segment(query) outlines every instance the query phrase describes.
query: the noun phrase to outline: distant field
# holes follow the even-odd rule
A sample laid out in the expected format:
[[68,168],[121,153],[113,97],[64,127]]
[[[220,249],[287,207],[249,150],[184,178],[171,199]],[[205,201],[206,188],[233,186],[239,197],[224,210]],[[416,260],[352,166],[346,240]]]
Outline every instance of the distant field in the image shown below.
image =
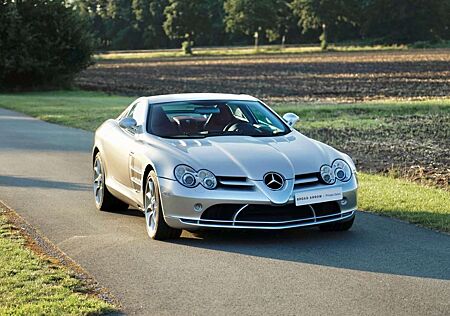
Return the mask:
[[[239,56],[263,54],[297,54],[318,52],[322,51],[319,45],[310,45],[312,46],[303,45],[299,46],[289,45],[283,48],[277,45],[268,45],[266,46],[260,46],[257,51],[253,46],[239,47],[227,47],[193,48],[193,53],[196,57],[213,56]],[[117,51],[103,52],[97,54],[93,57],[98,60],[123,59],[144,59],[151,58],[174,57],[182,57],[186,55],[179,49],[164,49],[160,50],[128,51]],[[401,45],[394,45],[390,46],[380,45],[371,46],[329,45],[329,51],[338,51],[342,52],[359,51],[403,50],[408,48],[407,46]]]
[[[145,53],[130,54],[126,53],[102,55],[102,59],[77,77],[76,84],[84,89],[132,95],[149,95],[186,92],[214,92],[247,93],[266,100],[278,102],[321,101],[345,102],[392,98],[403,100],[450,96],[450,49],[404,50],[394,50],[311,52],[286,52],[281,54],[275,50],[270,53],[256,55],[216,56],[210,52],[210,56],[177,57],[151,56]],[[229,53],[236,54],[236,50]]]

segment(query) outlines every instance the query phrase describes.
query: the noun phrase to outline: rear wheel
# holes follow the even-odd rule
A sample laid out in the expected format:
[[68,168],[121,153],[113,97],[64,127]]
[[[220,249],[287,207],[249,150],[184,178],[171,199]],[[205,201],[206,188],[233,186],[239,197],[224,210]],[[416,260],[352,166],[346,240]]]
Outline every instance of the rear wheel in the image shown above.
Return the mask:
[[95,202],[97,209],[104,211],[115,211],[127,209],[128,205],[115,197],[111,194],[105,184],[105,171],[103,163],[99,152],[97,154],[94,161],[93,171],[93,187]]
[[352,217],[352,218],[348,220],[330,223],[319,225],[319,229],[322,231],[326,231],[328,232],[335,231],[345,231],[349,230],[352,226],[354,222],[355,216]]
[[148,235],[153,239],[160,240],[170,239],[174,239],[180,237],[182,231],[179,229],[175,229],[168,226],[165,221],[162,211],[162,207],[160,198],[160,194],[158,180],[155,171],[150,171],[146,181],[145,189],[144,202],[144,208],[146,223],[146,227]]

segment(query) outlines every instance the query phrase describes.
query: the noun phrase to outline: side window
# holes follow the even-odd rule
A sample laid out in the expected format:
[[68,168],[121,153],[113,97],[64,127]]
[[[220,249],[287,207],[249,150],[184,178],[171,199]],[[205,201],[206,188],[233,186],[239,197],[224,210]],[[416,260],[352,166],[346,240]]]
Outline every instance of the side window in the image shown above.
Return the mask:
[[137,102],[136,102],[134,103],[133,103],[129,106],[121,113],[117,119],[118,120],[128,117],[130,117],[130,115],[129,114],[133,112],[137,104]]
[[135,103],[135,105],[134,103],[129,111],[124,117],[131,117],[129,118],[133,117],[133,115],[138,104],[139,103]]
[[[118,119],[120,120],[126,118],[134,118],[134,114],[136,111],[137,107],[139,104],[140,103],[136,101],[131,105],[120,115]],[[134,134],[136,131],[136,129],[134,128],[127,128],[126,130]]]
[[273,124],[270,120],[265,113],[263,113],[258,109],[253,109],[253,113],[258,122],[258,123],[265,124],[273,125]]
[[131,113],[131,110],[129,115],[130,115],[136,120],[137,124],[137,126],[142,126],[145,124],[146,118],[146,114],[148,106],[148,102],[145,100],[142,101],[140,101],[137,105],[132,111]]

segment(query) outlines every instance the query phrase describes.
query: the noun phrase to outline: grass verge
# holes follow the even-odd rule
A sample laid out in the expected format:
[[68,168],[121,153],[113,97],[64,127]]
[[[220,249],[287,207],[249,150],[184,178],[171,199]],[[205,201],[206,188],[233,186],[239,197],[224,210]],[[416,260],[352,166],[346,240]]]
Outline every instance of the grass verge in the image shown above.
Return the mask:
[[135,98],[116,96],[110,96],[104,93],[100,93],[83,91],[53,91],[51,92],[35,92],[11,94],[0,94],[0,107],[18,111],[40,119],[46,121],[59,124],[83,129],[93,131],[106,119],[118,116]]
[[359,174],[359,195],[358,208],[361,210],[380,214],[391,217],[397,218],[426,227],[450,233],[450,192],[440,189],[430,187],[426,187],[406,180],[377,175],[365,174]]
[[77,278],[70,271],[46,257],[30,249],[27,240],[20,230],[9,221],[9,217],[0,205],[0,315],[96,315],[105,314],[116,311],[113,306],[98,298],[89,294],[89,286],[83,281]]
[[[109,118],[118,116],[137,97],[131,97],[111,95],[101,92],[94,92],[75,90],[69,91],[32,92],[24,93],[0,93],[0,107],[21,112],[48,122],[94,131],[102,122]],[[346,104],[326,103],[298,103],[270,104],[278,113],[283,114],[289,112],[295,112],[301,119],[296,128],[303,130],[324,127],[336,129],[353,127],[354,128],[377,128],[384,124],[386,119],[390,119],[397,116],[418,116],[424,114],[446,115],[450,114],[450,98],[436,99],[416,101],[403,101],[395,100],[373,101]]]
[[[279,113],[283,113],[291,111],[296,113],[301,117],[301,121],[297,127],[304,132],[310,132],[325,129],[324,133],[316,136],[330,135],[342,129],[344,137],[348,138],[349,130],[353,129],[364,132],[360,135],[355,135],[362,139],[387,125],[396,130],[399,125],[393,125],[397,117],[403,122],[405,117],[417,119],[424,115],[432,120],[436,117],[447,117],[450,113],[450,98],[440,100],[408,101],[375,101],[363,103],[347,104],[279,104],[274,106]],[[359,205],[362,210],[379,213],[384,215],[396,217],[431,228],[443,231],[450,232],[450,192],[409,182],[401,179],[362,173],[360,179],[361,185]],[[43,92],[12,94],[0,94],[0,107],[11,109],[51,122],[80,128],[92,131],[103,121],[108,118],[117,116],[134,98],[107,95],[103,93],[79,91],[61,91],[57,92]],[[407,130],[417,134],[417,125],[414,120],[411,125],[407,125],[400,133],[404,136]],[[432,127],[426,126],[424,133],[428,135],[437,128],[446,126],[435,122]],[[341,140],[325,139],[332,144]],[[401,136],[393,133],[390,137],[396,139]]]

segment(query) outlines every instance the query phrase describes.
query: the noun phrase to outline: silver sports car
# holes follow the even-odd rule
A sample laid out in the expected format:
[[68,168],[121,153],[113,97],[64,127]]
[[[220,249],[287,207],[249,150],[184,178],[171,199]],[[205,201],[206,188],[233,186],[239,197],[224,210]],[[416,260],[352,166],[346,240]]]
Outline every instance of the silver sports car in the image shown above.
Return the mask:
[[247,95],[219,94],[176,94],[138,98],[118,118],[106,120],[96,131],[93,152],[93,185],[96,207],[101,210],[112,211],[132,207],[141,209],[145,214],[147,232],[152,239],[178,238],[182,229],[193,230],[204,228],[264,229],[283,229],[317,225],[322,231],[347,231],[353,224],[357,202],[357,183],[355,166],[350,157],[322,143],[306,137],[292,128],[299,119],[294,113],[285,114],[282,118],[260,100]]

